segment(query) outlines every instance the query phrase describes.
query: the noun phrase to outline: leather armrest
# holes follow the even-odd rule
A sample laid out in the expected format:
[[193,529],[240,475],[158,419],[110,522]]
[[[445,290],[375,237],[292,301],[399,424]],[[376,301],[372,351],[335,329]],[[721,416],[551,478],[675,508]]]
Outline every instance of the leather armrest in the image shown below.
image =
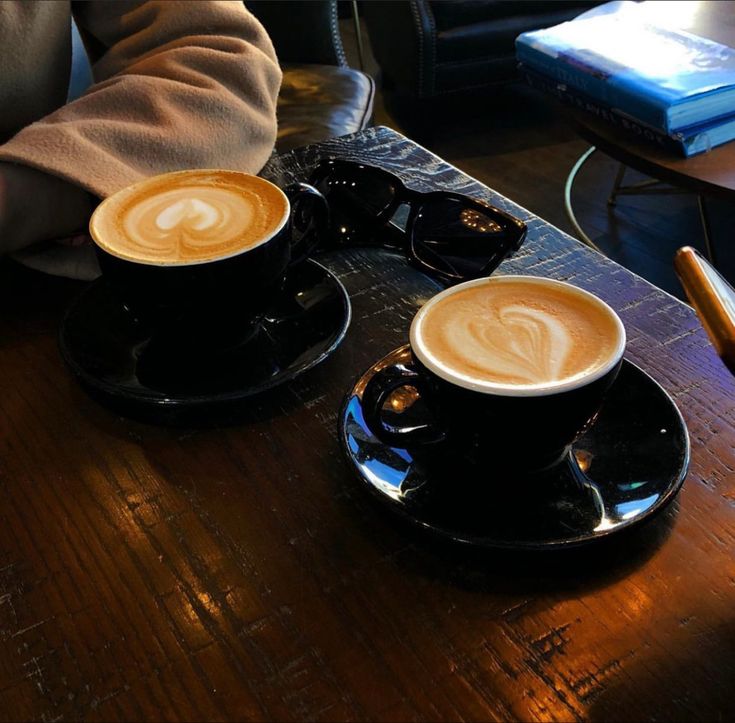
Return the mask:
[[371,77],[360,70],[329,65],[288,65],[283,66],[284,76],[278,103],[278,135],[276,146],[277,152],[282,153],[297,147],[356,132],[366,127],[371,121],[375,88]]

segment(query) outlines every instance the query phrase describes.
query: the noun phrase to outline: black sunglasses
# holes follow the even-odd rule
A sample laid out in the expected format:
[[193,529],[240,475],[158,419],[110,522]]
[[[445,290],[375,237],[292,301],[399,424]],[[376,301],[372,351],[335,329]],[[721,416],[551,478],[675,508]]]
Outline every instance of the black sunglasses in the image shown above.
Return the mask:
[[[520,248],[526,234],[526,224],[512,216],[480,200],[449,191],[420,192],[408,189],[399,178],[386,170],[365,164],[337,159],[321,160],[308,181],[326,197],[329,208],[329,230],[326,238],[318,244],[317,250],[327,250],[347,246],[375,244],[404,251],[411,264],[447,283],[453,283],[489,275],[494,271],[503,259]],[[405,219],[405,230],[395,224],[402,214]]]

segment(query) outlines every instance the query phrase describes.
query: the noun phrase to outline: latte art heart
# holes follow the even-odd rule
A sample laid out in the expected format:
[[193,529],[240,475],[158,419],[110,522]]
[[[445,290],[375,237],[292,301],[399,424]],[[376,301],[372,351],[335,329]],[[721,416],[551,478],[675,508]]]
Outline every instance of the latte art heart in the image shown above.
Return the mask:
[[98,244],[115,255],[144,263],[165,264],[193,263],[223,258],[255,246],[274,232],[284,220],[288,210],[288,202],[281,190],[258,177],[227,171],[188,171],[162,175],[130,187],[104,202],[104,213],[99,214],[92,224]]
[[196,258],[210,254],[214,247],[224,248],[234,239],[240,238],[251,226],[255,214],[254,201],[244,194],[225,189],[186,187],[144,199],[123,216],[123,228],[129,240],[130,245],[152,256],[167,258],[172,256]]
[[221,211],[211,204],[194,197],[179,201],[161,211],[155,221],[157,227],[165,231],[169,231],[179,226],[183,228],[189,227],[199,231],[215,226],[222,217]]
[[517,305],[508,305],[491,316],[461,318],[446,330],[446,339],[466,365],[484,373],[518,378],[529,384],[561,379],[565,362],[572,344],[570,334],[554,316],[543,311]]
[[581,297],[549,285],[515,281],[509,277],[501,283],[490,283],[469,287],[447,296],[428,308],[419,325],[421,346],[434,362],[467,379],[515,386],[552,385],[599,367],[613,352],[618,332],[609,315],[599,306]]

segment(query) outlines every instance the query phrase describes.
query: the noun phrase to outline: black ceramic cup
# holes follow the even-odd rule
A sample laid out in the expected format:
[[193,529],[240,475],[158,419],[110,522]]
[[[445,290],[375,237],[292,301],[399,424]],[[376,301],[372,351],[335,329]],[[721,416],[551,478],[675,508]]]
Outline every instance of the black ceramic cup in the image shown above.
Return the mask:
[[[230,171],[192,169],[158,176],[121,190],[101,203],[90,220],[90,230],[103,276],[115,291],[122,303],[141,323],[155,329],[155,346],[176,351],[184,349],[189,353],[246,342],[258,331],[263,315],[281,291],[288,269],[306,258],[327,225],[327,206],[324,197],[313,187],[303,183],[293,184],[282,190],[264,179]],[[127,249],[120,253],[109,239],[111,216],[119,207],[122,199],[145,190],[153,183],[162,180],[175,186],[202,178],[207,179],[218,174],[255,184],[266,191],[283,212],[268,233],[239,249],[230,250],[221,257],[193,260],[158,261],[136,256]]]
[[[376,437],[386,444],[420,453],[437,454],[441,460],[457,455],[484,465],[532,472],[547,469],[563,459],[574,441],[595,417],[621,366],[625,345],[625,330],[617,314],[601,300],[587,292],[562,282],[532,277],[502,276],[471,281],[448,289],[429,300],[414,317],[410,334],[411,362],[381,367],[367,384],[362,397],[365,420]],[[529,283],[566,287],[570,293],[590,302],[608,318],[611,338],[609,352],[599,365],[587,372],[546,384],[515,385],[475,381],[437,361],[422,342],[422,326],[434,304],[471,286],[501,283],[511,279],[521,279]],[[413,407],[418,399],[422,413],[402,414],[406,406]]]

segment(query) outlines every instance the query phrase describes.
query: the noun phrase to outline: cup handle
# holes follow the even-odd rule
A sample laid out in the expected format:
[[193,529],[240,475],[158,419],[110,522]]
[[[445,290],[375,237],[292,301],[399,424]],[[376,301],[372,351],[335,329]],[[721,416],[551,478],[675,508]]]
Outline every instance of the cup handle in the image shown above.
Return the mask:
[[446,432],[435,420],[423,424],[407,426],[388,426],[383,418],[383,405],[392,393],[401,387],[413,386],[425,400],[429,401],[432,397],[424,378],[409,364],[399,363],[379,369],[367,383],[362,395],[362,410],[365,421],[371,432],[381,441],[391,446],[403,448],[414,445],[422,446],[439,443],[446,439]]
[[328,230],[329,212],[328,204],[325,198],[317,189],[310,185],[299,181],[290,185],[284,189],[291,206],[291,215],[289,220],[291,239],[291,264],[296,264],[304,260],[313,250],[320,239],[324,238]]

